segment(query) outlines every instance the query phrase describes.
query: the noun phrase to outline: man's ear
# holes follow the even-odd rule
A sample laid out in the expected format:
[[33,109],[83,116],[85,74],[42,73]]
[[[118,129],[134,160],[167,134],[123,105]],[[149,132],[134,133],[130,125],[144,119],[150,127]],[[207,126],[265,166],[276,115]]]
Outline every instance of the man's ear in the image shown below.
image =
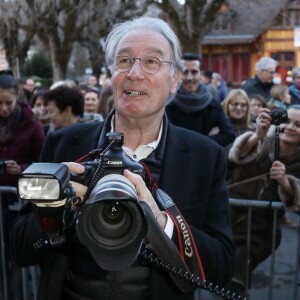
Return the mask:
[[182,74],[181,70],[177,70],[179,71],[176,71],[174,75],[173,74],[171,89],[171,94],[175,94],[177,91]]

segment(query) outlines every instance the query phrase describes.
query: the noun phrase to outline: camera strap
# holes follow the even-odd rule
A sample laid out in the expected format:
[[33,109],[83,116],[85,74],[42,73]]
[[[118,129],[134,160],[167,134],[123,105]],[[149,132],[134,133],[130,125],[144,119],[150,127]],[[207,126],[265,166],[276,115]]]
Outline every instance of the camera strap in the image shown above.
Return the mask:
[[201,276],[202,282],[205,281],[205,275],[201,260],[194,240],[193,235],[187,223],[170,196],[160,189],[157,189],[155,192],[156,198],[160,204],[172,220],[176,229],[178,240],[180,256],[190,274],[196,274],[197,276]]
[[[145,248],[140,254],[140,259],[145,262],[149,265],[163,272],[167,272],[173,281],[180,290],[185,293],[191,292],[195,289],[195,285],[189,280],[192,276],[185,263],[182,259],[178,249],[174,243],[167,235],[158,223],[155,218],[152,211],[146,202],[140,200],[140,204],[143,209],[147,219],[148,225],[147,238],[148,242],[145,246]],[[193,275],[193,279],[198,282],[198,277],[194,276]]]

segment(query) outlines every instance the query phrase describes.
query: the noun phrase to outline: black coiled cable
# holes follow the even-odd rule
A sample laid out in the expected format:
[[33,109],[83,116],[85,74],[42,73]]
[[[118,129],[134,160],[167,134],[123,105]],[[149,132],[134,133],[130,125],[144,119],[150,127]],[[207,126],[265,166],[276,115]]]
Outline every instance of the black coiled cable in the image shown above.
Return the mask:
[[86,200],[88,199],[92,191],[98,182],[103,176],[108,167],[107,163],[108,159],[105,155],[106,152],[110,149],[112,145],[116,143],[116,140],[112,140],[106,149],[101,152],[99,159],[99,163],[94,173],[88,186],[88,188],[84,198]]
[[92,191],[96,185],[98,181],[102,178],[104,173],[107,169],[107,164],[108,158],[102,155],[101,155],[99,159],[99,163],[94,174],[93,175],[89,184],[88,187],[87,191],[84,198],[85,198],[86,201],[89,198]]
[[168,273],[171,273],[176,276],[184,280],[189,282],[197,287],[211,292],[226,299],[231,300],[247,300],[246,298],[242,298],[240,295],[236,295],[235,293],[228,290],[212,283],[206,281],[202,281],[201,277],[194,275],[196,274],[191,274],[183,270],[164,262],[160,259],[151,251],[146,249],[141,253],[139,254],[139,258],[144,260],[150,263],[150,265],[159,270],[164,271]]

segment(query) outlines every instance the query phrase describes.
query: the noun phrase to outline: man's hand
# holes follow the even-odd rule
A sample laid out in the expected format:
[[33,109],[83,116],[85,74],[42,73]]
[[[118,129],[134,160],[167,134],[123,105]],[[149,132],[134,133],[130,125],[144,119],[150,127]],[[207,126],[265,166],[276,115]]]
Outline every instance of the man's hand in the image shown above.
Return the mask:
[[6,169],[6,173],[12,175],[18,175],[22,173],[22,170],[20,166],[16,161],[12,160],[7,160],[5,161]]
[[[78,163],[72,162],[64,162],[64,164],[68,166],[70,173],[75,174],[83,174],[85,169],[84,166]],[[80,197],[82,200],[87,190],[87,188],[85,185],[78,183],[74,181],[70,181],[70,182],[72,186],[75,190],[76,192],[76,196]]]
[[266,108],[262,109],[261,109],[259,114],[257,118],[256,119],[256,134],[259,140],[263,139],[266,135],[267,132],[271,125],[272,119],[272,118],[268,113],[270,110]]
[[219,134],[220,130],[218,126],[217,126],[213,128],[212,128],[209,133],[208,135],[211,136]]
[[138,200],[143,201],[147,203],[151,209],[156,219],[160,225],[164,230],[165,227],[167,222],[167,218],[166,214],[162,211],[161,212],[158,206],[147,187],[144,181],[141,176],[133,173],[128,170],[124,170],[124,175],[135,187],[137,194]]

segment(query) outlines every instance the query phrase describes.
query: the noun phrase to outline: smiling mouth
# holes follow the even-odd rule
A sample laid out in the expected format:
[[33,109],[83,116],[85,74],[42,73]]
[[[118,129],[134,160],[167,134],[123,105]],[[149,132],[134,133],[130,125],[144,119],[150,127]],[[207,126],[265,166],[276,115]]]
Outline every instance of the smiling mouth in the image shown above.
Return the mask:
[[137,96],[146,95],[146,93],[137,91],[129,91],[125,90],[124,93],[129,96]]

